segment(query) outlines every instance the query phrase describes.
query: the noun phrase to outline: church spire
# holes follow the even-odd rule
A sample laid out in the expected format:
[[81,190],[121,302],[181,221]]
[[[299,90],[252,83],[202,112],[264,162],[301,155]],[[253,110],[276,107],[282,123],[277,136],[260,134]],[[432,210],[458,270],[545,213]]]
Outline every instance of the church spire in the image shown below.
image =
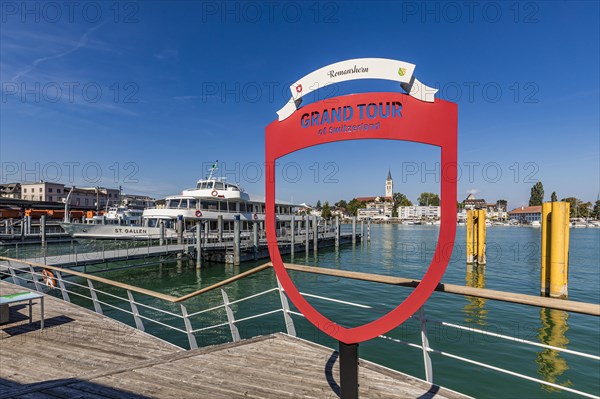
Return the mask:
[[386,181],[387,180],[392,180],[391,171],[392,170],[388,169],[388,173]]

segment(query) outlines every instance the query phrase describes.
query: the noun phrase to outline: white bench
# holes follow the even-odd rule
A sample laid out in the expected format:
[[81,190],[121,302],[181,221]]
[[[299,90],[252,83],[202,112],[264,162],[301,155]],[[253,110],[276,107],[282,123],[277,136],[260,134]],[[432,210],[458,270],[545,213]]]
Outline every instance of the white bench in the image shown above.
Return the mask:
[[29,323],[32,323],[32,301],[35,299],[41,299],[40,303],[41,305],[41,325],[40,329],[44,329],[44,295],[39,293],[31,292],[22,292],[18,293],[0,296],[0,324],[9,322],[9,304],[24,302],[28,301],[29,307]]

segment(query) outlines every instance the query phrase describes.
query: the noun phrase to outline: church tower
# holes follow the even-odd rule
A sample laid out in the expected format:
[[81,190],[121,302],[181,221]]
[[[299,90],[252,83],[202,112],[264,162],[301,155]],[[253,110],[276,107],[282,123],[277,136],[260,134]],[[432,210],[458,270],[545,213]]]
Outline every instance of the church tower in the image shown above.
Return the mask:
[[389,198],[393,197],[393,180],[392,178],[390,169],[388,169],[388,173],[386,181],[385,196]]

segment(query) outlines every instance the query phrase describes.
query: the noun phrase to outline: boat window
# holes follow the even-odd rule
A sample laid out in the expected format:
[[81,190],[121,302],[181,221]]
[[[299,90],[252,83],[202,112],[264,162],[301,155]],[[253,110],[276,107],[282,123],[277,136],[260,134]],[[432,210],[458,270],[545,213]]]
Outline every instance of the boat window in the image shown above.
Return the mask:
[[187,199],[181,199],[181,204],[180,202],[179,208],[185,209],[186,207],[187,209]]
[[202,201],[201,203],[202,207],[201,209],[206,210],[218,211],[218,202],[214,201]]
[[190,199],[189,202],[189,208],[194,209],[198,208],[197,207],[197,203],[196,199]]
[[213,182],[211,181],[207,182],[206,183],[206,187],[204,188],[208,189],[212,189],[213,187]]
[[226,201],[219,201],[219,210],[222,212],[227,212],[228,210],[228,205]]
[[247,212],[247,208],[245,203],[240,203],[239,208],[240,206],[240,212],[243,213]]
[[224,183],[222,182],[215,182],[214,188],[217,189],[221,190],[224,189]]
[[174,209],[178,207],[179,202],[180,201],[176,199],[172,199],[167,202],[167,208]]

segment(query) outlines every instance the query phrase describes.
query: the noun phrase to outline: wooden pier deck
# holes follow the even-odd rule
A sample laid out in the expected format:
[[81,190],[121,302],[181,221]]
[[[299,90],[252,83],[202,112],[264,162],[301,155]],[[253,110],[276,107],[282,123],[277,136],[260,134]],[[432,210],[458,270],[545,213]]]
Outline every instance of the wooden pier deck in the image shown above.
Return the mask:
[[[321,346],[283,334],[276,334],[233,343],[186,351],[125,325],[69,303],[47,296],[46,301],[46,328],[39,332],[39,306],[34,305],[34,324],[27,325],[26,307],[11,307],[11,322],[0,326],[0,399],[115,398],[133,399],[152,398],[338,398],[339,369],[336,352]],[[442,398],[461,399],[465,396],[365,361],[361,361],[360,378],[360,398]],[[22,291],[21,287],[0,281],[0,295]]]
[[[28,263],[40,263],[52,266],[64,267],[81,266],[100,263],[122,261],[150,257],[164,256],[183,253],[191,249],[191,245],[185,245],[171,244],[160,246],[146,246],[133,247],[125,249],[113,249],[93,252],[73,253],[43,257],[39,257],[23,259],[21,267],[15,264],[11,265],[16,268],[29,269]],[[0,269],[1,267],[4,262],[0,262]]]

